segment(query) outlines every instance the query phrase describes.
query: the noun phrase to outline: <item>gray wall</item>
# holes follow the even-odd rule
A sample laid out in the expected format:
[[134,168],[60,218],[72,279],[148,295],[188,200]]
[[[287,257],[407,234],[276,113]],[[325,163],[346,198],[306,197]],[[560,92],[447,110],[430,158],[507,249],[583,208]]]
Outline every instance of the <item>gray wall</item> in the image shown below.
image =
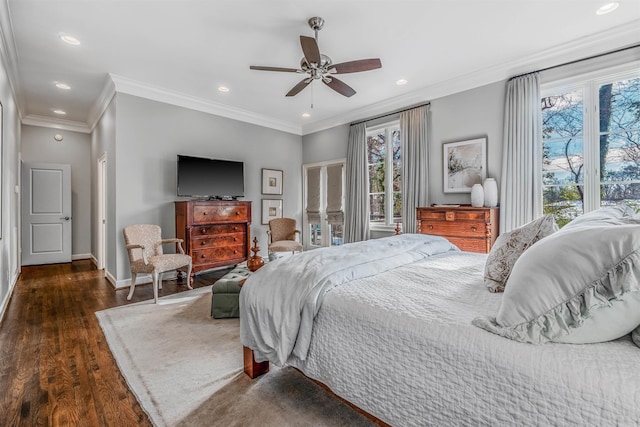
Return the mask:
[[[71,164],[72,205],[72,253],[73,259],[89,258],[91,254],[91,174],[90,166],[91,152],[91,138],[89,134],[42,127],[22,125],[21,147],[22,161],[27,162],[58,163]],[[56,134],[62,135],[64,139],[60,142],[53,140]]]
[[[437,99],[431,101],[429,124],[430,147],[429,152],[429,203],[470,203],[470,193],[451,194],[443,192],[443,143],[487,136],[487,159],[488,177],[494,177],[500,185],[504,101],[506,82],[503,81]],[[346,157],[349,125],[341,125],[333,128],[303,136],[303,163],[310,163]],[[393,120],[392,116],[386,120]]]
[[243,161],[245,169],[245,200],[253,201],[251,234],[258,237],[262,256],[266,256],[267,238],[266,234],[267,226],[261,224],[261,198],[280,198],[280,196],[261,196],[261,168],[280,169],[284,171],[283,196],[284,216],[295,218],[300,224],[302,204],[301,169],[302,149],[300,136],[133,96],[118,93],[116,97],[115,156],[108,153],[109,159],[115,158],[115,165],[109,160],[108,168],[116,167],[115,187],[108,192],[115,195],[115,230],[110,230],[109,235],[116,234],[116,264],[114,269],[110,259],[108,263],[109,272],[120,281],[130,278],[129,266],[121,230],[128,225],[138,223],[153,223],[161,225],[165,238],[175,235],[174,201],[178,199],[176,195],[176,154],[183,154],[222,159]]
[[19,113],[8,78],[7,65],[4,61],[5,56],[0,51],[0,102],[2,106],[2,120],[0,137],[1,141],[0,148],[0,197],[0,224],[2,236],[0,243],[0,319],[4,313],[10,296],[19,274],[20,266],[18,243],[20,238],[19,227],[19,194],[15,190],[19,184],[19,157],[21,130]]

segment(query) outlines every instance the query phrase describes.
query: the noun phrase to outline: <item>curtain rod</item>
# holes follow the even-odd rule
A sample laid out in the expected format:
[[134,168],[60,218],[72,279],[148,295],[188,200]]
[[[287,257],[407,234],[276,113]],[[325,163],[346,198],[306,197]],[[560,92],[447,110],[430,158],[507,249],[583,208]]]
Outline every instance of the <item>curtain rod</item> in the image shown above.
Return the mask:
[[362,120],[355,122],[353,122],[349,125],[352,125],[364,123],[386,117],[398,114],[407,111],[424,106],[426,106],[430,105],[430,102],[425,102],[427,103],[420,104],[410,107],[388,113],[381,115],[372,117]]
[[555,65],[529,72],[517,75],[508,79],[510,80],[527,75],[541,72],[573,64],[597,58],[613,54],[632,49],[640,47],[640,44],[637,44],[611,51],[606,52],[587,57]]

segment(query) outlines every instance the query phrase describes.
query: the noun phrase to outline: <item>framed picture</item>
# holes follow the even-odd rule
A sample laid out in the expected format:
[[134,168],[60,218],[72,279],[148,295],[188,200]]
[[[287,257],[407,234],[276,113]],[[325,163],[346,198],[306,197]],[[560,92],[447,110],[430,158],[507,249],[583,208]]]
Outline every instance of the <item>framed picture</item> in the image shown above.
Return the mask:
[[283,195],[283,171],[281,170],[268,169],[262,168],[262,194],[266,194]]
[[279,218],[283,217],[283,199],[262,199],[262,224],[267,224],[272,219]]
[[471,188],[474,184],[478,183],[482,184],[486,177],[486,138],[475,139],[443,144],[444,176],[444,193],[456,193],[471,192]]

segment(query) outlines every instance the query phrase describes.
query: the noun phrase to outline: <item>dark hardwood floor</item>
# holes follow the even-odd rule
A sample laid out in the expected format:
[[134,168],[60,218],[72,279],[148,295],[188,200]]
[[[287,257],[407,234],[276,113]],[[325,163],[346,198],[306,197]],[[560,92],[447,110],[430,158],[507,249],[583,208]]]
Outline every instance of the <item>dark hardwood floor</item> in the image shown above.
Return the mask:
[[[154,298],[151,284],[138,286],[131,301],[126,301],[127,289],[116,290],[104,277],[104,271],[96,269],[91,261],[83,260],[65,264],[24,267],[0,326],[0,426],[150,426],[150,421],[127,386],[110,351],[95,315],[96,311],[146,300]],[[210,285],[229,270],[220,270],[196,276],[193,288]],[[183,281],[165,280],[160,295],[164,296],[188,290]]]

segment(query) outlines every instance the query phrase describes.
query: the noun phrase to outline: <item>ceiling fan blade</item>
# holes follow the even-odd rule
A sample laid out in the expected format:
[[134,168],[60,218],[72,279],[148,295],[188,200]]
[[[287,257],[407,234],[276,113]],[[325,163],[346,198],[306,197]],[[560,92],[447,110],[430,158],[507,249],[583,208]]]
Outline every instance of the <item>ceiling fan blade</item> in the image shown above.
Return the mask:
[[357,92],[345,83],[332,76],[322,80],[325,84],[337,92],[347,97],[353,96]]
[[335,69],[337,74],[342,74],[358,72],[366,71],[381,68],[381,62],[379,58],[373,58],[371,59],[367,59],[345,62],[333,65],[330,69]]
[[306,87],[311,81],[311,79],[303,79],[286,94],[287,97],[296,95]]
[[314,63],[319,65],[321,62],[320,52],[317,43],[315,39],[311,37],[300,35],[301,46],[306,59],[309,64]]
[[300,70],[292,68],[273,67],[263,66],[250,66],[250,69],[255,70],[271,71],[284,72],[299,72]]

